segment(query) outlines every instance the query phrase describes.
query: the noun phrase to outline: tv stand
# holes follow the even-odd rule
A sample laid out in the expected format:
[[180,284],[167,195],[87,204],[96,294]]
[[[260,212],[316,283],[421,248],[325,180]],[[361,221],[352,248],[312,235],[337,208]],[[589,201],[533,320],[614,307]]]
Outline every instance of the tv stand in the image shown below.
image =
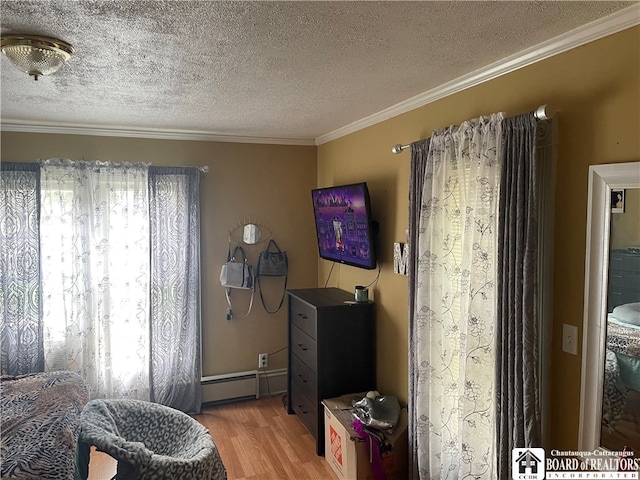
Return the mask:
[[321,456],[324,452],[324,412],[321,404],[322,400],[351,393],[374,390],[376,385],[374,304],[370,302],[354,303],[354,294],[335,288],[288,290],[288,391],[287,412],[298,415],[305,426],[316,440],[316,453]]

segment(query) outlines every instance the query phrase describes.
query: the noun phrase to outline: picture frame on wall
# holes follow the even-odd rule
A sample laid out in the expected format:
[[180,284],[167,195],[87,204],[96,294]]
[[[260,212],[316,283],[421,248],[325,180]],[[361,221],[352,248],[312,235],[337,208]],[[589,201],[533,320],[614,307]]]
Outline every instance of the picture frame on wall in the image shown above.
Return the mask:
[[611,189],[611,213],[624,213],[625,209],[625,189]]

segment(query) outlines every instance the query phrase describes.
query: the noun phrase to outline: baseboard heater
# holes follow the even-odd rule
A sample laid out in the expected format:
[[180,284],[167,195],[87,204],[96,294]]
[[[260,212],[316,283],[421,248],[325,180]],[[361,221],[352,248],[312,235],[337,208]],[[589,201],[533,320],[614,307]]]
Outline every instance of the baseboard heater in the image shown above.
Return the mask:
[[202,404],[204,405],[259,398],[259,374],[257,370],[203,377],[201,382],[202,388]]

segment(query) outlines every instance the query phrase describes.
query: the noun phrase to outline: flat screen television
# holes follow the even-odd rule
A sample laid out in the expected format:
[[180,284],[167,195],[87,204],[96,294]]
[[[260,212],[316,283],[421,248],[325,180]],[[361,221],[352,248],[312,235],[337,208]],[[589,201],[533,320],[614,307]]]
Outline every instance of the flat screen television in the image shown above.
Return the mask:
[[322,188],[312,190],[312,196],[319,252],[320,258],[366,269],[375,269],[377,262],[374,241],[374,236],[377,232],[377,223],[372,220],[369,193],[366,182]]

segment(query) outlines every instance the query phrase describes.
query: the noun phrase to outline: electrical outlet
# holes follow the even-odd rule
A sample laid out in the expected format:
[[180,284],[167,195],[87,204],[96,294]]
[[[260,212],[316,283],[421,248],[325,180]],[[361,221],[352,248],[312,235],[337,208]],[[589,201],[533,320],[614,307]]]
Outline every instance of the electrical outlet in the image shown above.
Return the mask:
[[260,353],[258,357],[258,368],[267,368],[268,366],[268,353]]
[[575,355],[577,355],[578,347],[578,330],[577,326],[563,324],[562,351]]

